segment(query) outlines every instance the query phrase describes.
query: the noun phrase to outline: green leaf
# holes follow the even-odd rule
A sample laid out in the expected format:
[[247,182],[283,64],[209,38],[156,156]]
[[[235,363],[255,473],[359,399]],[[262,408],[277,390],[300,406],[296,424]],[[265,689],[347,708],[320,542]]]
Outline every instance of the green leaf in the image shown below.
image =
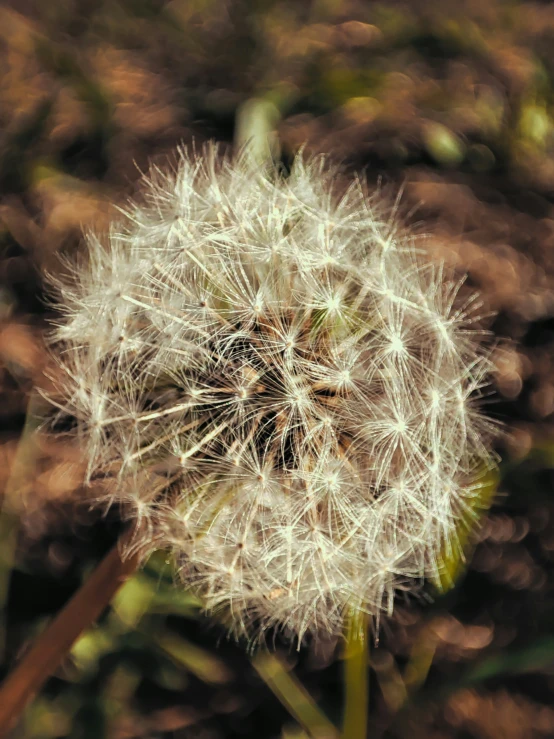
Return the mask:
[[262,679],[291,715],[314,739],[337,739],[338,731],[321,710],[302,684],[298,681],[285,664],[275,655],[261,651],[252,659],[252,664]]

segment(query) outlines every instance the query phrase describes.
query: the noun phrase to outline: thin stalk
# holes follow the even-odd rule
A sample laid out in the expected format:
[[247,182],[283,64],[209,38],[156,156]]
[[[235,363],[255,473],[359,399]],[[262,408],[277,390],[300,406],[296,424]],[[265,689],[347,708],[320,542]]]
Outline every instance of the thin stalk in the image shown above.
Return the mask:
[[304,687],[286,666],[277,656],[263,652],[259,652],[252,661],[253,666],[266,684],[291,715],[312,739],[338,739],[338,732]]
[[124,560],[120,555],[121,542],[118,542],[99,564],[87,580],[40,635],[33,646],[25,653],[21,660],[0,687],[0,736],[6,736],[20,717],[27,703],[41,688],[49,676],[54,672],[79,636],[97,620],[116,592],[127,578],[135,572],[139,563],[139,555],[134,555]]
[[346,629],[346,643],[344,649],[344,681],[345,699],[343,719],[342,739],[366,739],[368,729],[369,669],[369,649],[366,619],[365,614],[356,613],[349,618]]
[[37,392],[33,391],[30,396],[27,405],[25,422],[12,463],[9,476],[4,489],[0,497],[0,663],[3,659],[5,650],[6,632],[5,622],[8,596],[12,571],[14,566],[19,527],[18,503],[26,485],[34,473],[37,454],[37,449],[35,433],[40,424],[41,410],[43,402]]
[[8,598],[12,571],[14,566],[19,527],[19,517],[4,509],[0,505],[0,664],[4,660],[6,648],[7,631],[6,624]]

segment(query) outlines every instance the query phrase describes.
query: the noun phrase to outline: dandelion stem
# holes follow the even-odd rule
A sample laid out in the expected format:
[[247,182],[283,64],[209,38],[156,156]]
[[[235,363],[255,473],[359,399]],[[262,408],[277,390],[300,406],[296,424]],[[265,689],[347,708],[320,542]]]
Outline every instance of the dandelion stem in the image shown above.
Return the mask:
[[97,620],[116,592],[127,578],[136,571],[140,556],[136,554],[126,559],[121,558],[121,540],[104,558],[87,580],[46,628],[0,687],[0,736],[6,736],[21,715],[27,703],[40,689],[49,676],[54,672],[78,637]]
[[368,668],[369,664],[369,649],[365,615],[357,612],[348,619],[346,634],[346,642],[344,650],[344,679],[345,699],[342,734],[341,739],[366,739],[368,726],[368,708],[369,686]]

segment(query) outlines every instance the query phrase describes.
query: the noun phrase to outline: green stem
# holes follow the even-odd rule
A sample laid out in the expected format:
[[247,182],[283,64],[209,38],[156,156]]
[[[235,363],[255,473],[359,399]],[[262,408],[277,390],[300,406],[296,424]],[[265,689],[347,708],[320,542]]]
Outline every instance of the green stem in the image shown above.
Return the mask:
[[19,525],[18,507],[26,485],[34,473],[37,454],[37,447],[35,437],[36,430],[40,424],[41,410],[43,401],[35,390],[30,396],[27,406],[25,424],[12,463],[9,477],[6,483],[3,493],[0,497],[0,663],[4,657],[6,637],[6,629],[5,622],[11,575],[15,562],[15,555],[18,537]]
[[367,628],[367,620],[364,614],[358,612],[349,617],[346,629],[346,642],[344,650],[344,678],[345,700],[343,719],[342,739],[366,739],[368,728],[369,674],[369,648]]

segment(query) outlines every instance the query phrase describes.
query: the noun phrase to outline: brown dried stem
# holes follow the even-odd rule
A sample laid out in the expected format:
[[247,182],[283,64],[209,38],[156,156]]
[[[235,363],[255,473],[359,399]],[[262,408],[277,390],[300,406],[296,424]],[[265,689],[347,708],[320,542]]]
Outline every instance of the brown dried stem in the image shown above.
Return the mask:
[[116,592],[128,577],[136,571],[141,557],[137,554],[122,560],[121,553],[121,542],[119,542],[109,552],[82,586],[73,596],[39,637],[0,687],[0,736],[5,736],[15,725],[29,700],[39,691],[46,680],[56,669],[79,636],[97,620]]

